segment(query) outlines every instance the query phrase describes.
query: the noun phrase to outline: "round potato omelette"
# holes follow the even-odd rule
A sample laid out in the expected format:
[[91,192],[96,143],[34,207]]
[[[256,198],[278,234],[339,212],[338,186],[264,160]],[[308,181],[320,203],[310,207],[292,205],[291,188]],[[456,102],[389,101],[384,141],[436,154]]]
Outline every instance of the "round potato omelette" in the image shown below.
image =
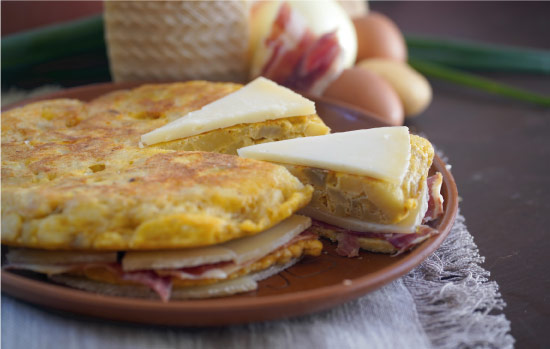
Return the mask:
[[147,85],[134,90],[117,91],[87,103],[66,99],[38,102],[2,113],[2,244],[51,249],[107,249],[114,250],[176,248],[208,245],[259,232],[288,217],[311,199],[311,188],[303,185],[283,167],[228,155],[203,152],[181,152],[157,148],[139,148],[139,136],[175,118],[236,90],[237,84],[197,82],[161,85]]
[[[148,85],[132,90],[114,92],[87,103],[70,99],[47,100],[2,112],[2,244],[18,249],[91,252],[187,249],[214,245],[263,232],[290,217],[310,201],[313,187],[303,184],[282,166],[215,152],[189,151],[182,142],[143,148],[139,142],[140,136],[181,116],[238,89],[240,84],[196,82]],[[292,245],[287,245],[241,270],[231,273],[232,277],[290,262],[289,256],[318,255],[322,247],[316,237],[309,236]],[[98,273],[97,269],[72,270],[70,274],[110,283],[132,284],[134,280],[122,278],[120,272]],[[323,125],[317,115],[273,121],[276,128],[305,124]],[[180,285],[200,285],[213,282],[211,277],[206,280],[179,280]],[[200,150],[200,142],[190,141],[194,150]],[[289,137],[308,136],[306,132]]]

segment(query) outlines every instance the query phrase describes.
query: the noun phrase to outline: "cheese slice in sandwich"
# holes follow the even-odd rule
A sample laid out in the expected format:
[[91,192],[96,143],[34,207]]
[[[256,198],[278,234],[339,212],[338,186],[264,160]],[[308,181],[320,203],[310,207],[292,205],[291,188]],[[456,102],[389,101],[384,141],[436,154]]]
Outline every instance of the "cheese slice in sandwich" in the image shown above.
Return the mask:
[[279,85],[270,80],[260,77],[245,86],[221,98],[141,136],[141,143],[145,146],[153,145],[158,147],[177,150],[193,150],[212,151],[236,154],[236,149],[253,144],[307,136],[313,136],[327,134],[330,130],[317,115],[314,103],[289,89]]
[[[402,252],[434,233],[433,229],[424,228],[422,224],[428,210],[431,196],[435,195],[438,208],[443,203],[439,190],[441,184],[441,174],[436,175],[438,180],[429,181],[435,189],[428,188],[428,173],[435,153],[429,141],[419,136],[410,135],[407,127],[383,127],[255,145],[239,149],[238,153],[242,157],[268,161],[283,165],[302,182],[314,186],[313,200],[300,212],[313,218],[315,230],[325,237],[339,241],[339,250],[346,255],[356,255],[359,247],[376,252],[395,253]],[[410,242],[415,244],[405,244],[404,240]]]
[[171,250],[139,251],[126,251],[117,256],[117,252],[63,251],[54,251],[19,248],[10,248],[6,256],[7,263],[5,268],[29,270],[50,275],[54,280],[75,287],[107,294],[126,296],[150,296],[156,294],[166,301],[171,298],[203,298],[228,295],[252,290],[257,287],[257,281],[275,274],[287,268],[306,255],[319,255],[323,246],[314,234],[307,230],[311,225],[311,219],[305,216],[293,215],[280,223],[256,235],[244,237],[213,246]]

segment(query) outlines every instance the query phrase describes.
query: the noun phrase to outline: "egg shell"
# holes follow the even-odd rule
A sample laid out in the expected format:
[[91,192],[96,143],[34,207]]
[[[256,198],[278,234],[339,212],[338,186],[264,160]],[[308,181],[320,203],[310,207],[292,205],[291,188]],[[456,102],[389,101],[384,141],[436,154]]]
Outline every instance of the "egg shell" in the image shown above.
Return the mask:
[[372,12],[365,16],[353,19],[353,22],[356,30],[358,46],[357,51],[357,62],[369,58],[383,58],[406,62],[407,58],[407,49],[403,35],[395,23],[386,16],[380,13]]
[[402,125],[404,120],[404,112],[402,104],[398,96],[389,83],[379,76],[365,69],[354,67],[355,68],[345,69],[339,77],[329,85],[329,87],[324,91],[323,96],[358,107],[378,116],[387,122],[392,125]]
[[432,89],[430,84],[426,78],[406,63],[383,59],[367,59],[358,63],[356,67],[367,70],[383,78],[386,82],[390,84],[399,97],[402,103],[406,117],[410,117],[415,116],[423,112],[429,105],[432,99]]

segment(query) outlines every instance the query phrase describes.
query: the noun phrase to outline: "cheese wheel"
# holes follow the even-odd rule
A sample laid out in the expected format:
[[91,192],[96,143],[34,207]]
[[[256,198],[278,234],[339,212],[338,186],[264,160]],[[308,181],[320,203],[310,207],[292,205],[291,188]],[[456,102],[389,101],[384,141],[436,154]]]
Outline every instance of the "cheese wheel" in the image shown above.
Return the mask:
[[242,1],[106,1],[105,6],[105,30],[112,77],[116,81],[168,81],[196,79],[243,82],[247,79],[248,21],[248,10],[246,4]]

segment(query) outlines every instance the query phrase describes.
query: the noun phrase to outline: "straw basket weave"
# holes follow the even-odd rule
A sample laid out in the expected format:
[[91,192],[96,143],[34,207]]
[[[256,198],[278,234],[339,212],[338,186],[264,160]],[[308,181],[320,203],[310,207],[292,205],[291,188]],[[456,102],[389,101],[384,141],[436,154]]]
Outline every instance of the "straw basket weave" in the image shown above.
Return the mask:
[[198,79],[218,81],[234,81],[241,82],[246,80],[248,71],[247,53],[248,45],[248,11],[245,3],[241,1],[109,1],[105,3],[105,26],[111,72],[115,81],[168,81]]

